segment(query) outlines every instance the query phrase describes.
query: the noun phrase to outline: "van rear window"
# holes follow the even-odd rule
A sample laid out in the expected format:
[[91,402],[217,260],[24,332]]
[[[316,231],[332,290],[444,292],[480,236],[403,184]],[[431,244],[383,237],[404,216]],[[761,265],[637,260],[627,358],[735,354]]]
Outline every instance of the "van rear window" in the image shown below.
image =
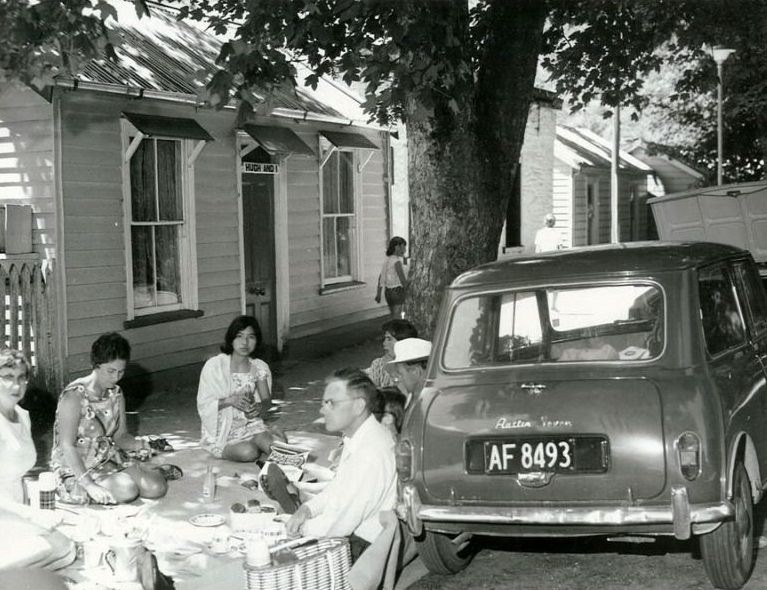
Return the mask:
[[457,369],[512,364],[606,361],[639,361],[657,358],[665,346],[663,293],[656,285],[644,284],[611,285],[553,288],[483,294],[458,300],[453,309],[442,362],[446,369]]

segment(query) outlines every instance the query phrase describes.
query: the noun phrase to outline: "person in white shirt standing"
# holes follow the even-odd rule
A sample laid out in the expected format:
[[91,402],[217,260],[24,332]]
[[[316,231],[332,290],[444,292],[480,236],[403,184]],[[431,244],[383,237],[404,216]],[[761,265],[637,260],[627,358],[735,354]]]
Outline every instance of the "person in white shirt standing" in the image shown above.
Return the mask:
[[327,431],[343,433],[343,447],[335,475],[323,490],[300,506],[287,523],[287,532],[292,535],[299,533],[322,537],[349,536],[353,561],[383,531],[378,515],[383,511],[395,509],[397,483],[394,448],[395,442],[389,430],[378,421],[372,413],[379,395],[375,386],[363,371],[356,369],[340,369],[328,377],[322,401],[321,413],[325,419]]
[[553,214],[549,213],[544,217],[544,227],[537,231],[535,237],[535,253],[559,250],[561,247],[561,237],[559,233],[555,228],[556,218]]

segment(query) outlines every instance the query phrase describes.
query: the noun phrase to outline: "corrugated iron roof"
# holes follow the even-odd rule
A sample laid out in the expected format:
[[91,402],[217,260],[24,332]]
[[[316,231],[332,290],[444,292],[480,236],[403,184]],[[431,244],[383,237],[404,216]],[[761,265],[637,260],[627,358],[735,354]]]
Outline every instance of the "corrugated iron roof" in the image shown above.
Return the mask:
[[[112,0],[111,4],[118,10],[118,20],[108,19],[107,26],[122,38],[123,44],[115,49],[120,61],[96,60],[89,63],[78,77],[79,81],[132,87],[145,90],[196,96],[212,73],[216,71],[215,62],[223,42],[213,34],[176,19],[172,11],[153,5],[151,9],[151,17],[137,18],[132,2]],[[348,119],[348,115],[338,111],[324,101],[314,97],[310,89],[299,86],[293,91],[276,89],[271,92],[272,108],[279,108],[303,111],[319,115]]]
[[[575,128],[563,125],[558,125],[556,130],[555,151],[555,156],[573,167],[585,166],[602,167],[611,167],[611,145],[609,141],[584,128]],[[638,174],[652,173],[652,168],[627,152],[619,150],[619,166],[621,170]]]

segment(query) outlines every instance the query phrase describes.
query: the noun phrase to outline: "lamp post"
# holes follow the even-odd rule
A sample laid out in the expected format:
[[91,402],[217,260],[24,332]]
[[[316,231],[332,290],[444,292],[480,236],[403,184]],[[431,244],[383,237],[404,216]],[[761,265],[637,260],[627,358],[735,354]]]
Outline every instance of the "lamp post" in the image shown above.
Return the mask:
[[731,54],[736,51],[733,49],[725,48],[721,46],[714,46],[711,51],[712,56],[717,66],[717,76],[718,80],[717,91],[717,185],[722,185],[723,169],[723,130],[722,117],[723,95],[723,83],[722,76],[723,64]]

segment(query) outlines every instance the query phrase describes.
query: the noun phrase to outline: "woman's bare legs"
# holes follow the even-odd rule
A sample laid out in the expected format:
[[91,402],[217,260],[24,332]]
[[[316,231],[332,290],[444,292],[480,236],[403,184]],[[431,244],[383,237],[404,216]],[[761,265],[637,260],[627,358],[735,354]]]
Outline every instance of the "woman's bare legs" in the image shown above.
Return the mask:
[[138,485],[126,470],[115,473],[98,479],[95,483],[107,489],[112,495],[114,499],[118,504],[125,503],[130,503],[139,497],[140,490]]
[[256,443],[252,439],[229,444],[224,449],[221,458],[226,460],[240,462],[254,462],[260,455],[260,449]]
[[131,477],[138,488],[140,497],[150,499],[162,498],[166,495],[168,488],[168,484],[166,479],[160,471],[135,464],[128,466],[125,470]]
[[249,440],[229,444],[223,449],[222,458],[227,460],[241,462],[253,462],[257,460],[262,453],[268,454],[275,439],[280,439],[285,440],[284,435],[280,432],[275,435],[268,431],[265,431],[255,435]]

